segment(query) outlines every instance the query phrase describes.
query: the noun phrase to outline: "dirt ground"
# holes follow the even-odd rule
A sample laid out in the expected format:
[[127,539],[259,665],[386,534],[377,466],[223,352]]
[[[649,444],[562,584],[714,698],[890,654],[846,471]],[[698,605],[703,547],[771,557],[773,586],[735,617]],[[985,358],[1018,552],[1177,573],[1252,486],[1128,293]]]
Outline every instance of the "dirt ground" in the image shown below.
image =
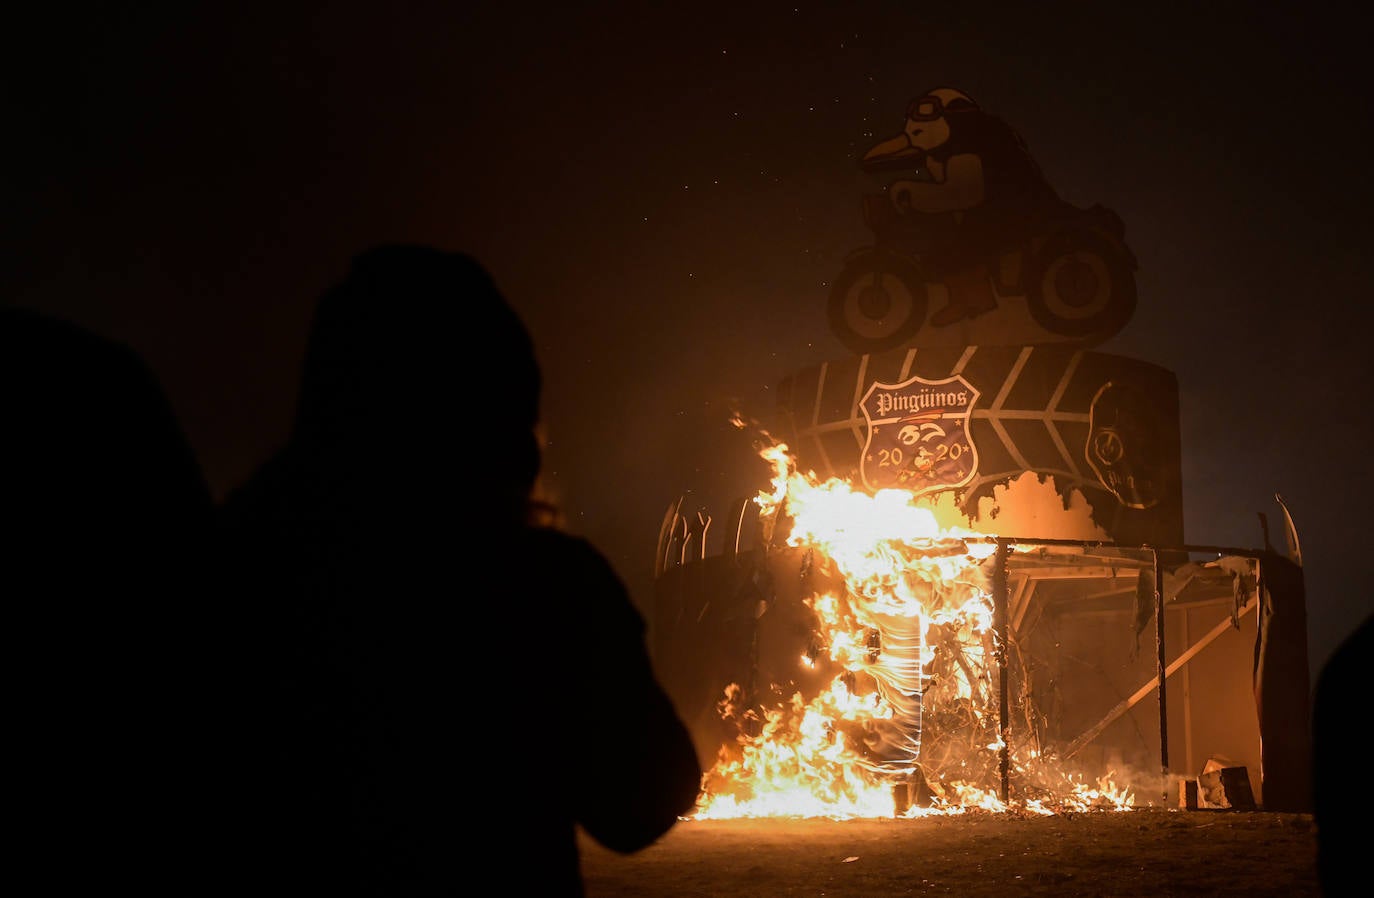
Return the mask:
[[879,820],[683,820],[659,842],[634,856],[615,855],[582,836],[583,868],[589,898],[628,896],[729,896],[733,898],[770,898],[774,896],[827,896],[875,898],[892,895],[1024,896],[1152,896],[1318,896],[1315,826],[1311,815],[1224,810],[1185,811],[1148,808],[1122,812],[1090,812],[1047,817],[975,811],[961,815]]

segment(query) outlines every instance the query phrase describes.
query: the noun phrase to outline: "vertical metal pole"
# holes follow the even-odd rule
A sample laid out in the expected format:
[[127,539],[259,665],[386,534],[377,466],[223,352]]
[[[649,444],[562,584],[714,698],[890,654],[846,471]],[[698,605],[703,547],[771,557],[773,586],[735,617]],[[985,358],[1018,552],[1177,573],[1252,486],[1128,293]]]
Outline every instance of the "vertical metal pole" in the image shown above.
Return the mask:
[[[1195,756],[1192,719],[1193,707],[1191,700],[1191,665],[1185,664],[1177,671],[1181,676],[1183,702],[1181,711],[1184,729],[1185,770],[1195,770]],[[1189,647],[1194,644],[1191,632],[1190,612],[1185,607],[1181,612],[1182,630],[1180,644]],[[1170,797],[1166,794],[1166,801]]]
[[1009,710],[1007,664],[1008,626],[1008,583],[1006,571],[1008,548],[1005,539],[997,538],[993,584],[993,620],[995,639],[995,656],[998,668],[999,716],[999,752],[1000,798],[1004,803],[1008,801],[1009,787]]
[[1161,769],[1163,776],[1164,799],[1167,805],[1169,764],[1167,729],[1166,691],[1165,687],[1167,674],[1165,642],[1165,614],[1163,588],[1163,572],[1160,564],[1159,551],[1153,550],[1154,595],[1156,608],[1157,671]]

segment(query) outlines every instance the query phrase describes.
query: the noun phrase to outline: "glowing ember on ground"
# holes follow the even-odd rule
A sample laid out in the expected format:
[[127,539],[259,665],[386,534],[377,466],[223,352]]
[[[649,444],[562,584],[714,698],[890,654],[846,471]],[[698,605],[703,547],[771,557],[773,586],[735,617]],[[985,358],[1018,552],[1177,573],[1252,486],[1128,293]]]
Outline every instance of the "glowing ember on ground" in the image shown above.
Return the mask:
[[[745,708],[742,688],[732,683],[719,705],[723,717],[739,725],[740,735],[703,779],[703,792],[694,819],[791,816],[886,817],[1013,809],[999,797],[1004,745],[999,727],[996,640],[991,587],[997,542],[904,490],[887,489],[871,495],[835,478],[823,482],[797,471],[784,444],[774,444],[761,451],[774,470],[771,488],[755,497],[768,540],[803,551],[812,593],[805,600],[818,623],[811,647],[796,660],[799,668],[829,684],[808,699],[801,691],[771,710]],[[1130,809],[1134,796],[1109,780],[1089,784],[1032,751],[1007,746],[1007,770],[1016,776],[1015,810],[1049,814],[1063,810]]]

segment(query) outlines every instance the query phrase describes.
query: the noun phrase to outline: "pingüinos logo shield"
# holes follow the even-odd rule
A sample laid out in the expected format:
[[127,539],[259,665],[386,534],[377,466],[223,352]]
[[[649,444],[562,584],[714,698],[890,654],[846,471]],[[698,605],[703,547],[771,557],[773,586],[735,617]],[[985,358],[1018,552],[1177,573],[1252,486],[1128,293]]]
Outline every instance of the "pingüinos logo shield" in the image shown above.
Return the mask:
[[866,489],[902,488],[917,494],[962,487],[973,479],[978,467],[978,458],[968,425],[980,392],[959,374],[936,381],[915,376],[898,384],[872,383],[859,404],[867,424],[867,440],[859,468]]

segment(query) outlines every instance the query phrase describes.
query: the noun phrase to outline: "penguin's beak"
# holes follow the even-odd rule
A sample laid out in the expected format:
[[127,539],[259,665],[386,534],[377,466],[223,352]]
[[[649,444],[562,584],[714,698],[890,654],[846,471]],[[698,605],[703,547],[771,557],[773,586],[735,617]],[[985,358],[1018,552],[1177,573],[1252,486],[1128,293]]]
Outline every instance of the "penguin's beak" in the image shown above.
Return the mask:
[[879,172],[897,169],[907,169],[919,164],[924,155],[924,151],[912,145],[907,132],[904,131],[874,145],[865,153],[860,162],[862,169],[868,172]]

